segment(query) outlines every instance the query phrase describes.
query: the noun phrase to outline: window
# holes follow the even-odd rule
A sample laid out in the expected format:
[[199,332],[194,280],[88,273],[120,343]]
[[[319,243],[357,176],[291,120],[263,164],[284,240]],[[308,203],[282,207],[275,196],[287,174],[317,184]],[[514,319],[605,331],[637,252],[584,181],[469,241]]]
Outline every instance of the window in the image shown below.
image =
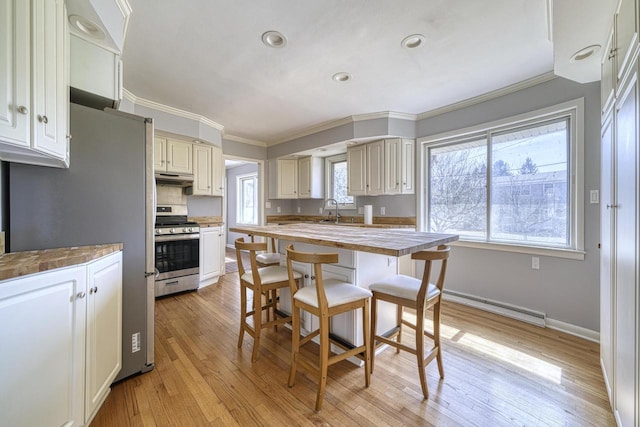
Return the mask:
[[424,196],[419,201],[422,219],[420,228],[428,231],[459,234],[462,241],[488,243],[494,245],[520,246],[579,251],[583,250],[582,223],[582,151],[581,130],[582,103],[580,99],[557,107],[471,129],[467,129],[439,137],[422,139]]
[[[355,201],[354,196],[349,196],[347,193],[347,157],[345,153],[340,155],[333,156],[325,158],[326,168],[326,176],[327,180],[326,185],[326,195],[327,199],[333,199],[337,200],[341,208],[355,208]],[[331,203],[329,207],[333,207],[333,203]]]
[[258,190],[257,173],[251,173],[253,174],[239,175],[237,178],[237,216],[236,220],[238,224],[247,224],[258,225]]

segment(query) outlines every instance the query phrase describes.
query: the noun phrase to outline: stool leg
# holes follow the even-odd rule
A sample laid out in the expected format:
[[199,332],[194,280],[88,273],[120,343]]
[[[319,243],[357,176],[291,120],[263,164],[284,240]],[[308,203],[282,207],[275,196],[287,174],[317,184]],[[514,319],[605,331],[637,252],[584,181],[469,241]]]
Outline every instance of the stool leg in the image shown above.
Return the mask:
[[442,360],[442,355],[440,337],[440,329],[441,307],[441,299],[434,306],[434,344],[437,349],[437,356],[436,354],[438,368],[440,376],[440,378],[444,379],[444,372]]
[[416,317],[416,329],[415,333],[416,337],[416,352],[419,375],[421,386],[423,393],[424,399],[428,399],[428,390],[426,380],[424,348],[424,304],[423,304],[417,308]]
[[372,346],[370,338],[370,314],[369,299],[367,299],[364,304],[363,311],[363,338],[365,349],[365,386],[369,388],[370,382],[371,369],[372,361],[371,350]]
[[246,286],[240,285],[241,289],[240,302],[241,302],[240,313],[240,327],[238,343],[237,347],[240,348],[242,347],[244,333],[245,331],[246,319],[247,303],[246,290]]
[[297,364],[297,360],[299,356],[300,338],[300,309],[296,307],[294,302],[292,305],[292,342],[291,353],[290,372],[288,382],[288,386],[291,387],[294,385],[296,373]]
[[[271,297],[270,304],[271,304],[270,308],[273,314],[273,320],[277,320],[278,316],[276,312],[277,304],[277,291],[278,290],[274,289],[271,292]],[[278,324],[274,325],[274,329],[277,333],[278,328]]]
[[329,321],[328,316],[324,315],[320,317],[320,340],[319,363],[319,383],[316,401],[315,410],[316,412],[321,410],[325,390],[328,371],[329,345]]
[[[400,344],[402,340],[403,314],[403,306],[397,303],[396,308],[396,318],[397,318],[396,322],[399,328],[396,337],[396,341],[399,345]],[[396,345],[396,354],[400,353],[400,347]]]
[[254,307],[254,313],[253,317],[254,327],[254,341],[252,355],[252,363],[257,360],[260,341],[261,332],[262,326],[262,292],[256,292],[254,289],[254,295],[253,299]]
[[371,329],[370,334],[371,338],[370,347],[371,351],[370,362],[370,372],[372,373],[374,368],[376,348],[376,341],[375,339],[377,327],[377,299],[374,291],[371,301]]

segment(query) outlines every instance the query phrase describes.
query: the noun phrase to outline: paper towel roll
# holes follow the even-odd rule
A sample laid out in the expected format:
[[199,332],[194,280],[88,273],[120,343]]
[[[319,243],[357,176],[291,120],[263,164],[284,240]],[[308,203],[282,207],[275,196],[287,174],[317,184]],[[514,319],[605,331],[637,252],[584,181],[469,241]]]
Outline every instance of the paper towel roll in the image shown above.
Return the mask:
[[364,224],[372,224],[372,205],[364,205]]

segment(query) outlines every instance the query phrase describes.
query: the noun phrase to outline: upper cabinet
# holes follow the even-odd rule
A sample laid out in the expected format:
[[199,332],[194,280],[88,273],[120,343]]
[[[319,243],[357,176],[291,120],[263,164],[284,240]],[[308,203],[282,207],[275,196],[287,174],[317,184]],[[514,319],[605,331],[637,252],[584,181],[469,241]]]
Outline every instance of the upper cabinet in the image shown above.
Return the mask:
[[298,198],[298,159],[279,159],[277,162],[277,198],[290,199]]
[[324,197],[323,172],[322,168],[324,159],[315,157],[305,157],[298,159],[280,159],[269,161],[269,198],[274,199],[321,199]]
[[69,102],[68,87],[68,41],[66,12],[63,0],[0,0],[2,31],[4,42],[0,46],[0,95],[3,99],[0,108],[0,160],[60,167],[69,167],[68,106]]
[[226,174],[223,153],[222,149],[213,145],[211,148],[212,152],[211,162],[212,166],[212,196],[224,196],[224,192],[225,174]]
[[415,166],[414,153],[415,141],[410,139],[395,138],[377,141],[348,148],[347,153],[348,181],[348,193],[353,196],[366,195],[375,195],[414,194],[414,172]]
[[166,139],[166,159],[165,163],[166,167],[165,169],[157,168],[156,171],[163,171],[171,173],[188,174],[193,174],[193,144],[188,142],[181,141],[170,139]]
[[323,158],[311,157],[306,157],[298,159],[298,198],[320,199],[324,198],[323,189],[324,191],[323,178]]
[[195,195],[220,196],[224,196],[224,174],[225,176],[224,161],[222,151],[219,147],[212,146],[207,144],[193,144],[193,162],[194,178],[193,187],[188,192],[188,194]]

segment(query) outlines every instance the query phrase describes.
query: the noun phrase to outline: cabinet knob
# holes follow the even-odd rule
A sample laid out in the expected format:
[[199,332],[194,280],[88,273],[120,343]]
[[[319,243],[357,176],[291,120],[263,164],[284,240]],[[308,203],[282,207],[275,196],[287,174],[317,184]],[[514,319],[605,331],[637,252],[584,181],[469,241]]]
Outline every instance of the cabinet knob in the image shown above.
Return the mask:
[[617,48],[614,48],[610,50],[608,57],[609,60],[613,59],[616,56]]
[[312,279],[310,280],[314,280],[317,278],[314,276],[309,277]]
[[618,205],[616,204],[607,204],[606,207],[607,209],[612,208],[618,208]]
[[76,296],[77,299],[81,299],[85,297],[86,295],[84,291],[80,291],[82,292],[78,292]]
[[21,114],[26,115],[28,114],[28,110],[27,107],[23,106],[19,106],[17,109],[17,111]]
[[38,115],[38,121],[42,123],[46,124],[48,123],[48,119],[46,115]]
[[90,289],[89,293],[92,294],[94,294],[98,292],[98,287],[96,286],[97,287],[90,288]]
[[309,278],[309,276],[310,275],[306,274],[305,273],[304,278]]

